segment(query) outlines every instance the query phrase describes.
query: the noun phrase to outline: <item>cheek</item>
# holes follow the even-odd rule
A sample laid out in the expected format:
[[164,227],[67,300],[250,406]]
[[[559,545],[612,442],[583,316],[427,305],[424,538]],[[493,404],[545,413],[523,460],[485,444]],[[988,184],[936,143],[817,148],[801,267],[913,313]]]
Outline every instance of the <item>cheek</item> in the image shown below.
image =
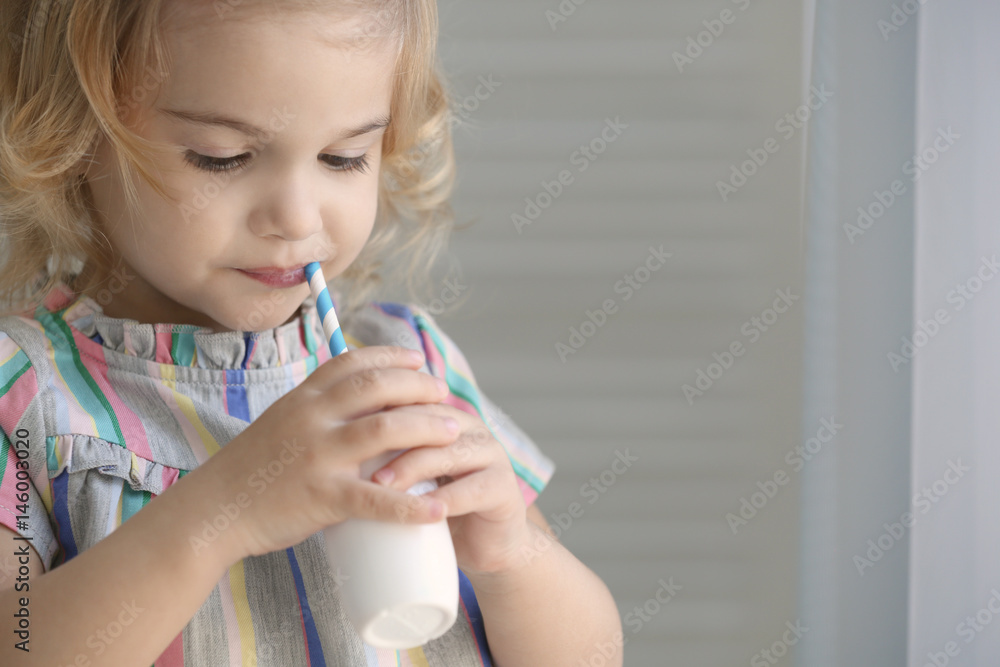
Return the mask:
[[370,229],[374,222],[378,208],[378,181],[373,179],[374,181],[361,205],[363,212],[364,227]]
[[237,184],[186,173],[165,171],[161,181],[167,191],[174,199],[165,199],[143,182],[138,188],[148,229],[145,233],[150,240],[160,241],[170,248],[187,248],[194,252],[208,250],[232,237],[236,221],[246,220],[245,202],[249,200]]
[[378,207],[378,191],[379,185],[377,165],[374,165],[374,174],[366,174],[364,183],[359,185],[345,209],[345,214],[343,222],[345,229],[351,230],[352,234],[366,240],[376,218]]
[[147,252],[156,247],[156,252],[168,255],[187,251],[209,243],[205,232],[212,228],[206,215],[194,216],[186,220],[179,206],[158,196],[145,186],[139,186],[139,191],[143,214],[142,219],[135,224],[135,232],[142,245],[141,250]]

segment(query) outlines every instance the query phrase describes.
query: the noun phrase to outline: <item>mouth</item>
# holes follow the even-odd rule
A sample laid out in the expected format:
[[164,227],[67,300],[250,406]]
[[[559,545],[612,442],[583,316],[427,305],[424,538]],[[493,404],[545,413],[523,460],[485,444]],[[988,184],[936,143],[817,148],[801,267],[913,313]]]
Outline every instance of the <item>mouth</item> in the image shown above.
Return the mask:
[[306,282],[304,268],[307,264],[303,264],[290,268],[272,267],[263,267],[251,269],[236,269],[241,273],[262,283],[274,287],[283,288],[296,286]]

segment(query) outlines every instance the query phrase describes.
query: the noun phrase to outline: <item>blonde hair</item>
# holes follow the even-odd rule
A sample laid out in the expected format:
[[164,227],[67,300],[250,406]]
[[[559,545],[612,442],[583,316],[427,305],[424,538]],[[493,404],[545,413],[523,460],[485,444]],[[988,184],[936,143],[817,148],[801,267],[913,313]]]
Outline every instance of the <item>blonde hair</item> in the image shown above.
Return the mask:
[[[82,167],[103,133],[116,151],[129,210],[139,210],[133,177],[136,171],[158,194],[170,200],[147,157],[156,146],[132,133],[119,118],[148,94],[150,76],[158,86],[166,75],[168,58],[159,34],[161,11],[166,0],[3,0],[0,4],[0,32],[15,55],[4,58],[0,79],[0,228],[3,240],[0,256],[0,315],[33,312],[60,280],[79,293],[91,294],[111,277],[109,241],[97,230],[91,217]],[[271,9],[364,11],[392,21],[392,34],[401,40],[390,113],[392,121],[384,136],[376,221],[372,235],[356,262],[329,283],[344,295],[338,309],[349,314],[390,286],[403,283],[416,304],[430,297],[430,270],[447,243],[454,220],[450,199],[455,180],[448,87],[436,56],[438,22],[436,0],[265,0]],[[214,5],[244,10],[249,0],[231,0]],[[375,32],[358,36],[359,41],[379,37]]]

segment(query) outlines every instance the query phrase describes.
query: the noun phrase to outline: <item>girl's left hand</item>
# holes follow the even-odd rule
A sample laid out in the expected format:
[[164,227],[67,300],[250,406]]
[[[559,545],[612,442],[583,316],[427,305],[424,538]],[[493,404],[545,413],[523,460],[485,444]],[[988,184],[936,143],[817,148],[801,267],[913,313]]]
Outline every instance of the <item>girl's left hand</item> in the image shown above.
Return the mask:
[[[439,488],[424,495],[445,502],[458,565],[467,574],[489,573],[503,570],[513,564],[522,545],[528,542],[527,510],[516,476],[504,447],[495,439],[482,419],[450,405],[441,403],[398,406],[391,411],[418,411],[455,419],[459,424],[459,436],[452,444],[443,446],[424,446],[411,449],[376,471],[373,480],[398,490],[405,490],[421,480],[437,479]],[[391,479],[382,478],[387,472],[391,472]]]

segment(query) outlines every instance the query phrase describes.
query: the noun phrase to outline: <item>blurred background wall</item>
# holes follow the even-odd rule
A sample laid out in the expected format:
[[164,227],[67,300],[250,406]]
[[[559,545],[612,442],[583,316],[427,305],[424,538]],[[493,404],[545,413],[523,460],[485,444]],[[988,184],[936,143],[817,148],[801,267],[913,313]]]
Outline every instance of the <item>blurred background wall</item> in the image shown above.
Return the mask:
[[464,351],[482,387],[556,462],[558,471],[537,502],[569,548],[607,582],[617,602],[626,634],[626,665],[891,665],[968,667],[1000,663],[1000,531],[997,527],[1000,402],[1000,291],[989,284],[999,265],[997,101],[1000,97],[1000,5],[979,0],[842,0],[673,2],[572,0],[531,3],[441,0],[441,51],[455,88],[459,220],[473,223],[457,235],[440,277],[442,303],[459,292],[466,304],[438,319]]
[[[550,2],[440,0],[441,55],[454,87],[459,181],[455,201],[459,222],[473,223],[454,237],[450,258],[439,266],[442,303],[457,291],[467,300],[457,311],[436,316],[467,356],[481,388],[556,461],[556,474],[537,502],[551,523],[563,525],[561,541],[609,584],[624,622],[627,665],[745,665],[795,625],[799,540],[797,455],[785,460],[801,440],[802,255],[805,124],[826,102],[804,85],[804,10],[801,2]],[[613,463],[619,455],[636,460],[629,466]]]

